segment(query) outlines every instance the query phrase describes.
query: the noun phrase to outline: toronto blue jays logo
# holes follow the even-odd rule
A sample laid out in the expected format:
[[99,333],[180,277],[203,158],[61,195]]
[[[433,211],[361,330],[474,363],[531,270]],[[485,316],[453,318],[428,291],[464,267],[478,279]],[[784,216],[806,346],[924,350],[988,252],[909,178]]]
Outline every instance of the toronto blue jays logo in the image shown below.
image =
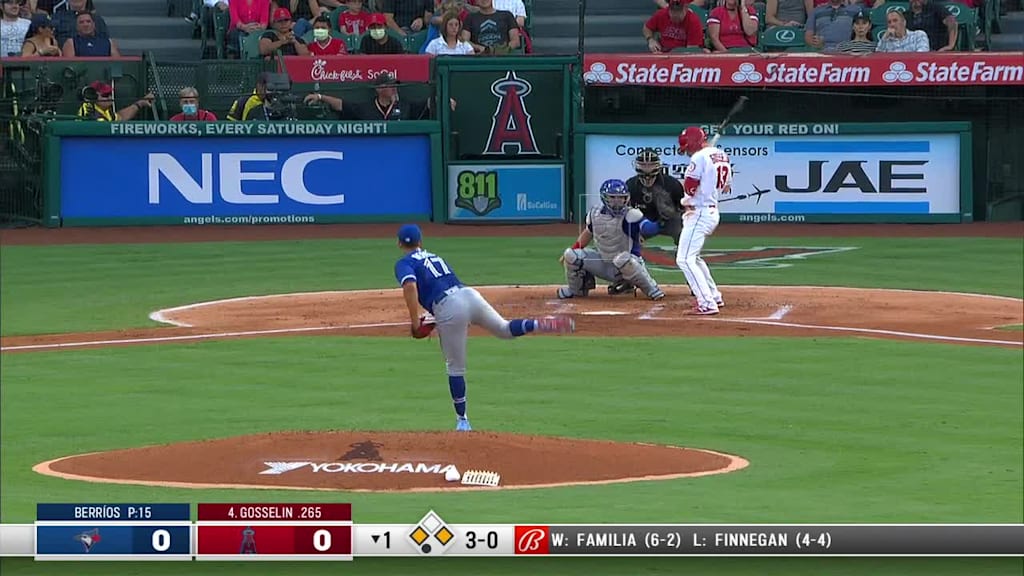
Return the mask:
[[492,83],[491,92],[499,99],[492,120],[492,124],[483,155],[516,155],[539,154],[530,119],[531,117],[526,108],[525,97],[530,94],[533,88],[530,82],[517,76],[514,71],[509,70],[505,76]]
[[76,541],[82,544],[86,553],[90,552],[95,545],[101,541],[101,537],[98,529],[93,529],[89,531],[77,534],[72,538]]

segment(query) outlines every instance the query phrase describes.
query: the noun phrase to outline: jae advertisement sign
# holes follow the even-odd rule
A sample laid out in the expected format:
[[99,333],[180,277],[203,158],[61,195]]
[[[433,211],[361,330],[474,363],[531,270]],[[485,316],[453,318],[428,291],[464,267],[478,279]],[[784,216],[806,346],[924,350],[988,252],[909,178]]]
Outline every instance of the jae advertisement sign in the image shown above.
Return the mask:
[[[929,220],[929,216],[945,216],[945,221],[959,221],[962,209],[970,211],[970,205],[961,207],[960,135],[956,133],[843,135],[779,134],[778,130],[758,130],[764,135],[725,135],[718,144],[730,157],[734,172],[732,191],[720,198],[719,208],[727,220],[746,222],[801,221],[812,222]],[[624,180],[634,175],[633,158],[642,148],[654,148],[660,155],[669,175],[681,180],[690,159],[679,147],[676,135],[640,136],[589,135],[586,140],[587,207],[599,204],[597,191],[604,180],[615,178]]]
[[[181,219],[180,223],[256,223],[329,221],[351,217],[431,215],[431,170],[429,136],[412,135],[379,137],[215,138],[63,138],[61,158],[61,216],[65,219],[141,221]],[[399,187],[387,176],[400,166],[403,178]]]

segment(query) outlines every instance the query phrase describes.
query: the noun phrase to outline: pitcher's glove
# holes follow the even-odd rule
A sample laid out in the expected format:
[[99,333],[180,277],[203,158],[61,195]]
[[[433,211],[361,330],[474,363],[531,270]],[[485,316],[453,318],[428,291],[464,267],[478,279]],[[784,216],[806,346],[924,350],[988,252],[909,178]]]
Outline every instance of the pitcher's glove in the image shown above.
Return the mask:
[[429,337],[436,327],[436,321],[430,314],[425,314],[420,317],[419,328],[411,328],[412,337],[416,339],[421,339]]

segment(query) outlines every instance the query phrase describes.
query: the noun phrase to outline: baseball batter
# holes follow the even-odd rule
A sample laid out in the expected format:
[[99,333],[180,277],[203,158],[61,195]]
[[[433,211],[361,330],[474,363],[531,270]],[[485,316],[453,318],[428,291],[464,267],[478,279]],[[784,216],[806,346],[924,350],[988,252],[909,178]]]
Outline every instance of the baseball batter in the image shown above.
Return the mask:
[[[575,330],[573,318],[562,316],[550,316],[537,319],[520,319],[506,320],[490,305],[478,291],[463,284],[446,261],[437,255],[422,249],[422,232],[418,226],[411,224],[401,227],[398,232],[399,247],[405,254],[395,263],[395,276],[402,289],[410,320],[412,336],[416,338],[425,338],[436,328],[446,363],[450,393],[457,416],[456,431],[468,431],[472,429],[466,414],[466,357],[468,331],[471,324],[483,327],[496,337],[509,339],[535,332],[550,333],[569,333]],[[433,316],[420,315],[420,306]]]
[[[641,256],[640,230],[647,222],[639,209],[629,208],[629,193],[624,182],[615,179],[605,181],[600,188],[601,205],[591,209],[586,215],[586,226],[572,246],[565,250],[561,258],[566,271],[567,285],[557,289],[557,296],[562,299],[585,296],[596,287],[595,277],[609,281],[614,286],[626,283],[639,289],[652,300],[664,299],[665,295],[651,276]],[[592,240],[596,248],[587,248]]]
[[682,227],[682,213],[681,202],[684,197],[683,188],[679,181],[663,172],[663,165],[660,157],[654,150],[646,149],[638,153],[634,160],[634,169],[637,174],[625,181],[630,195],[630,205],[639,209],[650,223],[641,229],[643,237],[662,235],[671,239],[674,244],[678,245]]
[[708,144],[706,133],[699,127],[692,126],[685,129],[679,137],[679,145],[691,158],[684,175],[683,188],[686,195],[682,204],[684,209],[682,233],[677,250],[676,263],[685,275],[687,282],[696,299],[694,313],[701,315],[717,315],[724,303],[720,292],[700,254],[707,237],[713,234],[720,221],[718,206],[720,195],[731,191],[732,173],[730,161],[725,152]]

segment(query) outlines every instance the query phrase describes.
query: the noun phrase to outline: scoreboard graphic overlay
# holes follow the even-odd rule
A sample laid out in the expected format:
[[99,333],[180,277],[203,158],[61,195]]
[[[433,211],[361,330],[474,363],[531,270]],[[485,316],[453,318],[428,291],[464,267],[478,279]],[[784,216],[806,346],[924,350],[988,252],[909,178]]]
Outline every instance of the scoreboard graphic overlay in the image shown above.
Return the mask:
[[32,557],[38,560],[169,560],[188,561],[289,560],[350,561],[359,557],[558,556],[949,556],[1024,557],[1024,524],[844,524],[812,525],[796,524],[717,525],[706,524],[594,525],[535,524],[453,524],[431,509],[410,524],[354,524],[351,503],[197,503],[194,523],[190,504],[83,503],[38,503],[35,524],[0,524],[0,557]]

